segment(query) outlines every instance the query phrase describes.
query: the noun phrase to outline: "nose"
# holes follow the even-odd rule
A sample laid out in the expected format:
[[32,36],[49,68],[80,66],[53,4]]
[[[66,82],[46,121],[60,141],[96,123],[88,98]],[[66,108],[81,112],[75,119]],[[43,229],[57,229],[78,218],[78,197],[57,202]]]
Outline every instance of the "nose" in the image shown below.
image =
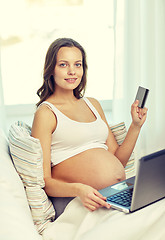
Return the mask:
[[70,75],[75,75],[75,71],[74,66],[69,66],[68,73]]

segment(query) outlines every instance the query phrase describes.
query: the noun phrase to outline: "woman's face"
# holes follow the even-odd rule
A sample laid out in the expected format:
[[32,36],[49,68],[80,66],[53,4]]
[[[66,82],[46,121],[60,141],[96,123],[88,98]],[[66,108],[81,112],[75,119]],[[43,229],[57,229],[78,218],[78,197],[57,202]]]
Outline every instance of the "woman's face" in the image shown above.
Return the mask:
[[80,83],[83,75],[83,66],[82,61],[83,61],[81,52],[78,48],[74,47],[61,47],[57,54],[56,65],[54,71],[54,76],[55,82],[56,88],[55,86],[56,92],[60,87],[60,89],[71,90],[75,89]]

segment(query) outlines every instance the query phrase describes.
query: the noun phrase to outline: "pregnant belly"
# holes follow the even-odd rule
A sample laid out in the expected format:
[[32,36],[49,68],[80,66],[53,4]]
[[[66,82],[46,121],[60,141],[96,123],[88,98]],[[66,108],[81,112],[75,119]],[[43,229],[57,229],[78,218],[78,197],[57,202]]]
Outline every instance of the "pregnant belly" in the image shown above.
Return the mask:
[[104,149],[99,148],[87,150],[60,163],[52,168],[52,177],[56,179],[62,180],[68,182],[77,182],[86,184],[91,186],[97,189],[100,189],[121,181],[125,179],[125,173],[124,168],[120,161],[111,153]]

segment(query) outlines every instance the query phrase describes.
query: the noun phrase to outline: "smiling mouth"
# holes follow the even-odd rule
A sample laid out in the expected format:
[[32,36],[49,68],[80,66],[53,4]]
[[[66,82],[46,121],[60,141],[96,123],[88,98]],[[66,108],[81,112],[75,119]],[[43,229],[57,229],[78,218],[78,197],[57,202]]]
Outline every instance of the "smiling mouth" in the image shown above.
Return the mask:
[[76,78],[68,78],[64,80],[70,83],[76,83],[74,82],[78,79]]

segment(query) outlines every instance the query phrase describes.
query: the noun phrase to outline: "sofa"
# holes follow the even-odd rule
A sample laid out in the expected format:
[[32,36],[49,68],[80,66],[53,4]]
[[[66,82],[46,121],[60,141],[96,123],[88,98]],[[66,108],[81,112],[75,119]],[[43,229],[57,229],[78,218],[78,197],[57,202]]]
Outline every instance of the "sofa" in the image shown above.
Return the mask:
[[8,140],[1,128],[0,131],[0,190],[1,194],[0,205],[0,239],[3,240],[41,240],[42,238],[37,231],[34,225],[30,209],[28,203],[23,184],[13,165],[11,157],[9,151],[9,147]]
[[[165,230],[164,226],[165,218],[165,201],[164,199],[143,209],[132,214],[125,214],[116,210],[111,209],[109,210],[103,208],[91,213],[83,207],[79,198],[75,198],[69,203],[64,212],[58,219],[47,224],[44,230],[40,234],[37,228],[31,210],[25,189],[24,181],[20,176],[13,161],[13,155],[11,158],[11,151],[9,151],[9,142],[8,138],[0,128],[0,190],[1,194],[0,203],[0,240],[42,240],[40,239],[49,240],[70,240],[107,239],[111,239],[118,240],[122,239],[127,240],[165,240]],[[130,175],[134,174],[134,165],[131,158],[130,170],[126,173]],[[119,137],[118,141],[122,142],[121,138]],[[115,127],[111,129],[115,131]],[[121,135],[117,131],[117,135]]]

